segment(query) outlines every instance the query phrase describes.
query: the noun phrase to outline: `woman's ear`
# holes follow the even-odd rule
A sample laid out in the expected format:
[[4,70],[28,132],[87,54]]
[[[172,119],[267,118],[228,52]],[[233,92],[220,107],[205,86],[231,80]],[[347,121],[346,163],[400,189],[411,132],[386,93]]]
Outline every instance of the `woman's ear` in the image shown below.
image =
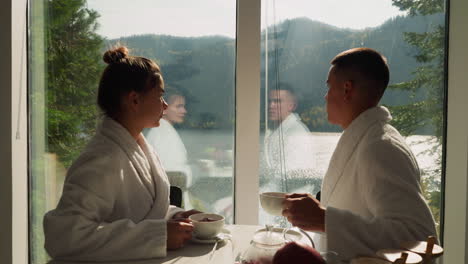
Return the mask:
[[132,91],[122,98],[124,99],[124,104],[127,105],[128,109],[131,111],[135,111],[138,106],[141,102],[139,101],[141,100],[139,95],[137,92],[133,91]]

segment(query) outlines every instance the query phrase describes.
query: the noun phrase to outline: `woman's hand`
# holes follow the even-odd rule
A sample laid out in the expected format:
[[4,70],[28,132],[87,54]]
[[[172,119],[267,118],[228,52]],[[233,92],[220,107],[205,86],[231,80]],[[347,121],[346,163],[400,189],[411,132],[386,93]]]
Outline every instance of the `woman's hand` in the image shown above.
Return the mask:
[[308,231],[318,231],[325,232],[325,208],[320,204],[321,203],[309,194],[290,194],[292,195],[287,195],[285,200],[283,203],[283,209],[282,213],[288,220],[292,225]]
[[167,220],[167,249],[177,249],[183,247],[186,241],[191,239],[192,237],[193,226],[189,219],[179,219],[175,220]]
[[191,210],[180,212],[179,212],[173,215],[172,219],[186,219],[191,215],[199,213],[203,213],[201,212],[193,209]]

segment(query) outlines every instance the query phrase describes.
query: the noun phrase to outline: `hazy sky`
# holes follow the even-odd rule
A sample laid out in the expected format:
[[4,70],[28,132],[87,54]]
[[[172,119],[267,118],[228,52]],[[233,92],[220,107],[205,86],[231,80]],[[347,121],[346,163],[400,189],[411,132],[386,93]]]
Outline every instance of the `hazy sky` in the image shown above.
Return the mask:
[[[95,0],[88,0],[88,7],[99,12],[101,16],[99,20],[100,26],[98,33],[109,38],[148,33],[182,36],[222,35],[231,37],[235,37],[236,0],[230,0]],[[262,26],[266,21],[271,25],[274,21],[278,22],[288,18],[305,17],[339,27],[358,29],[377,26],[390,18],[403,13],[391,5],[391,0],[262,0]],[[268,8],[268,18],[264,15]]]

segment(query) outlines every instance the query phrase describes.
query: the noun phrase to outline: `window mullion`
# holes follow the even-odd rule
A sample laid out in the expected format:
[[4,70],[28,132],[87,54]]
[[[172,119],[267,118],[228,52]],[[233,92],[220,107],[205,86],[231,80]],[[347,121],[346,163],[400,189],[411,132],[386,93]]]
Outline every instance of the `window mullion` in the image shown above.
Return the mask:
[[26,82],[27,70],[26,63],[27,59],[26,28],[26,0],[5,1],[2,11],[0,27],[4,33],[1,41],[1,49],[5,55],[0,66],[2,76],[0,80],[2,89],[0,93],[1,117],[3,134],[0,142],[1,154],[1,172],[0,191],[1,195],[0,204],[2,215],[0,222],[1,245],[0,256],[0,263],[7,263],[24,264],[28,263],[28,209],[27,148],[28,139],[27,122],[27,106],[26,101],[27,95]]
[[468,92],[467,88],[468,78],[466,74],[466,61],[468,61],[468,52],[465,50],[468,45],[468,37],[465,26],[468,22],[468,17],[464,14],[468,8],[468,2],[461,0],[451,0],[450,5],[449,37],[448,84],[447,135],[446,175],[444,217],[444,263],[464,263],[468,264],[468,256],[466,250],[468,247],[468,234],[467,230],[468,222],[468,198],[467,194],[468,184],[468,123],[466,117],[468,110],[468,106],[465,99],[468,98]]
[[261,7],[260,0],[238,0],[237,5],[236,74],[236,133],[235,156],[235,223],[240,224],[258,224],[258,198],[259,184],[258,177],[259,155],[259,134],[260,112],[260,25]]

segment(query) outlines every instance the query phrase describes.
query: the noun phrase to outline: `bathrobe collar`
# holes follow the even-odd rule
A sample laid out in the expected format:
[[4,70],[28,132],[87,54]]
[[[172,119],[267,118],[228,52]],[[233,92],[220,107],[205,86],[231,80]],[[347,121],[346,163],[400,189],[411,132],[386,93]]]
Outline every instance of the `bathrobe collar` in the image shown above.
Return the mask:
[[[301,122],[301,119],[298,114],[293,112],[294,113],[291,113],[283,120],[279,126],[274,129],[270,130],[270,129],[266,131],[266,135],[267,137],[273,135],[271,134],[276,134],[281,133],[278,131],[282,130],[284,132],[297,125],[298,122]],[[281,126],[281,129],[278,127]]]
[[155,184],[153,173],[158,173],[154,169],[152,165],[151,155],[148,155],[147,145],[143,135],[138,141],[133,138],[129,131],[119,123],[108,117],[104,117],[100,126],[98,129],[98,133],[100,133],[114,141],[126,154],[133,165],[140,179],[154,200],[156,199]]
[[336,148],[331,158],[327,172],[323,182],[322,193],[323,200],[320,202],[325,206],[327,206],[330,197],[331,197],[335,187],[344,173],[344,170],[348,162],[354,153],[357,146],[365,134],[369,127],[378,122],[384,122],[386,123],[392,120],[391,114],[386,107],[378,106],[369,109],[365,111],[352,121],[348,128],[344,130],[339,140]]

